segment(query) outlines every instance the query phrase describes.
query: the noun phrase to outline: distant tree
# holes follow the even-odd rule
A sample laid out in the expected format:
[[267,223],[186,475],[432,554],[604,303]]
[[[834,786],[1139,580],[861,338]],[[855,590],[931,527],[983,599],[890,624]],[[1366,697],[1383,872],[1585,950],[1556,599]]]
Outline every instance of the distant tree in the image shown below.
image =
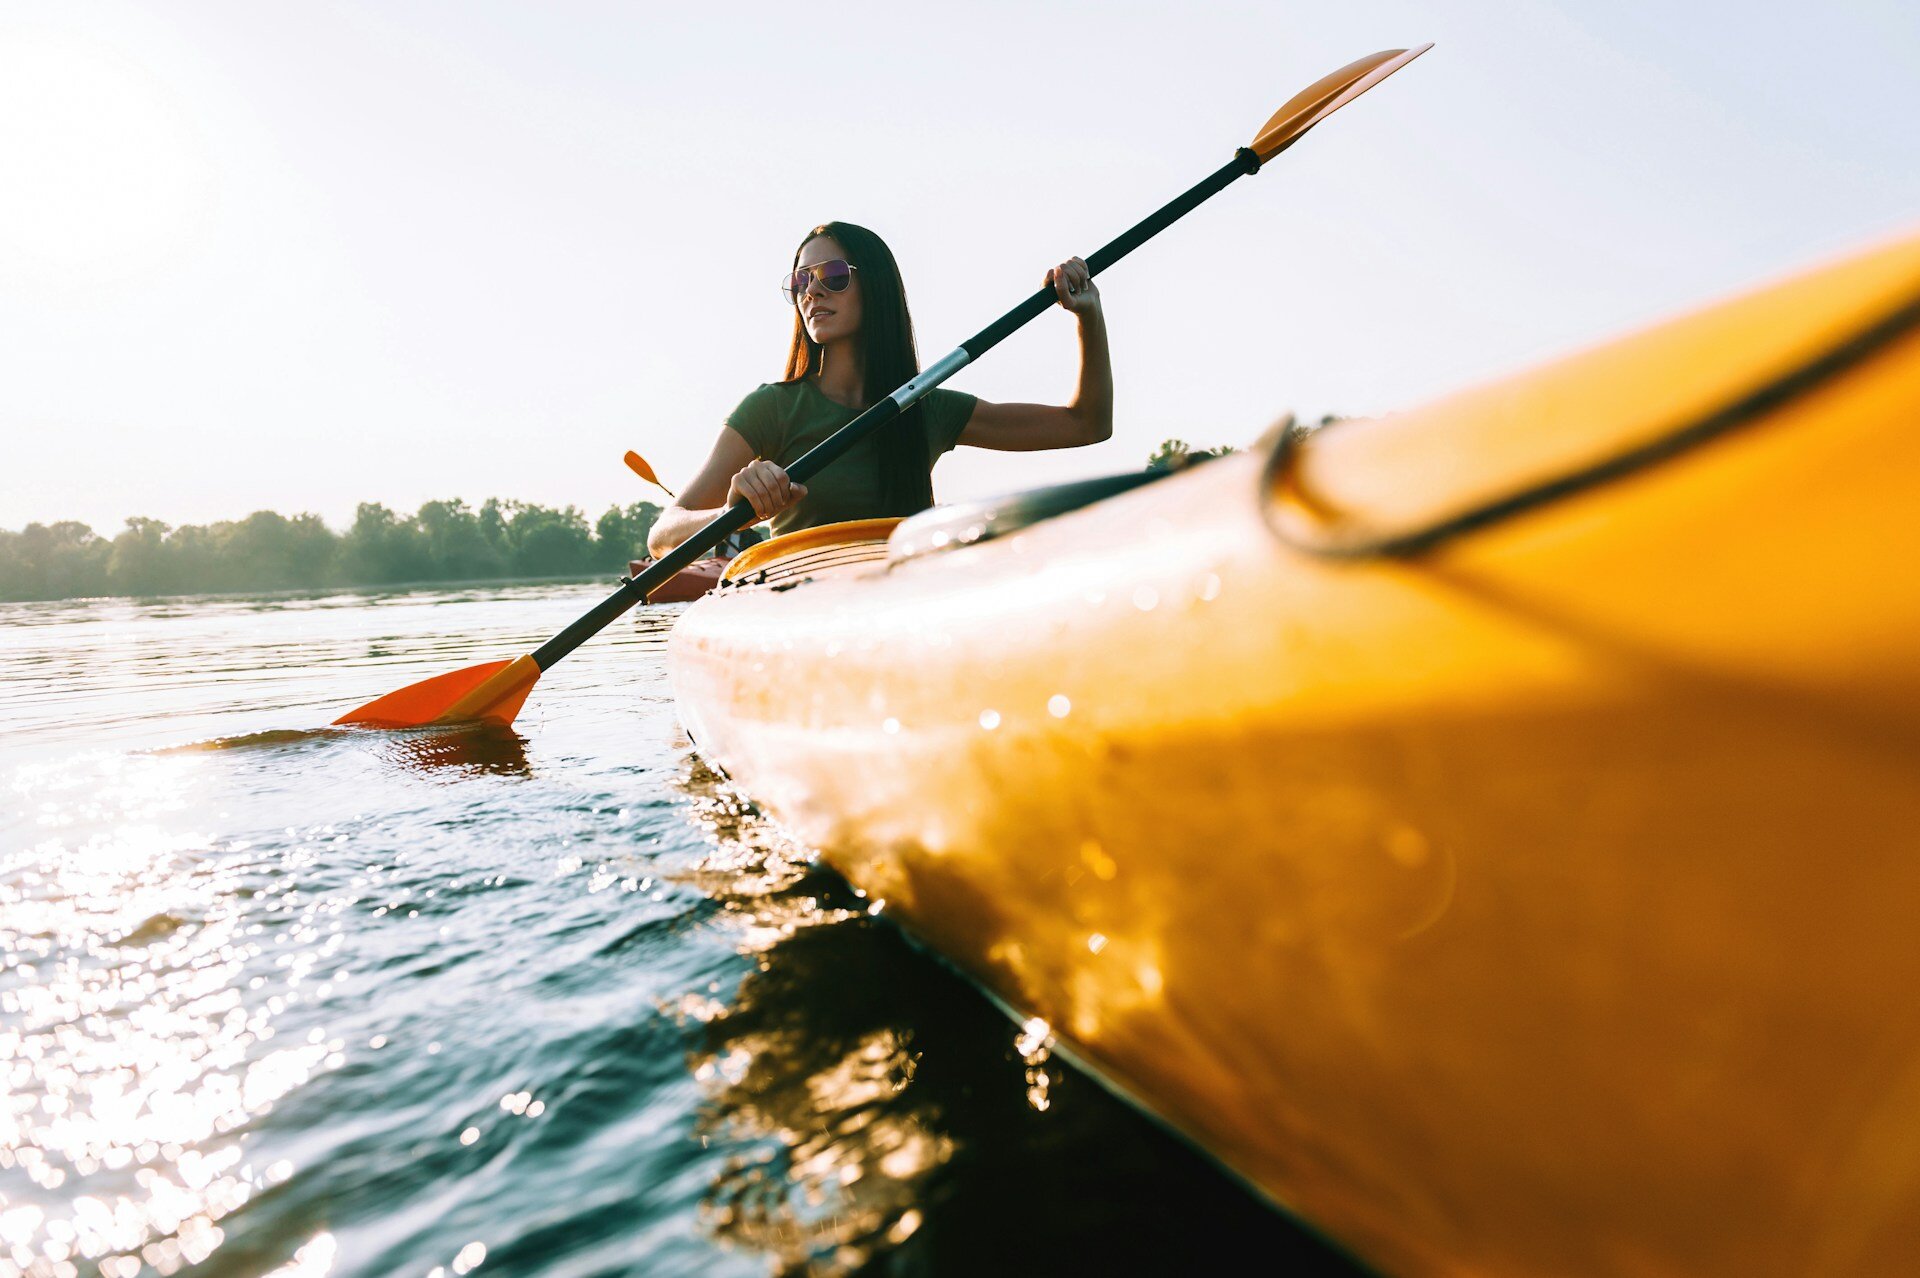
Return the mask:
[[18,548],[21,534],[8,530],[0,530],[0,600],[27,599],[25,566]]
[[166,539],[166,571],[163,577],[163,590],[201,593],[224,588],[219,584],[221,578],[222,548],[211,528],[188,524],[175,530]]
[[318,515],[258,511],[240,520],[172,528],[158,520],[136,516],[110,541],[75,521],[31,525],[18,532],[0,530],[0,600],[50,599],[110,593],[128,595],[492,579],[510,576],[581,576],[622,569],[639,552],[661,508],[647,501],[609,509],[591,526],[574,506],[556,510],[511,500],[487,499],[477,511],[462,500],[427,501],[411,516],[375,503],[362,503],[346,533],[336,535]]
[[340,540],[316,513],[302,512],[288,521],[287,530],[288,538],[287,551],[292,580],[286,584],[306,588],[314,588],[330,584],[334,577],[336,560],[341,549]]
[[415,518],[424,539],[433,577],[444,580],[478,579],[505,575],[508,558],[502,548],[489,538],[480,517],[461,500],[431,501],[421,507]]
[[349,580],[355,584],[389,584],[427,579],[431,574],[431,559],[417,523],[412,519],[402,519],[380,503],[362,503],[357,507],[354,524],[344,538],[343,557]]
[[489,497],[483,504],[478,515],[482,536],[502,565],[509,563],[512,557],[512,543],[509,529],[512,515],[521,503]]
[[508,527],[513,545],[512,569],[519,576],[546,576],[572,574],[592,570],[592,535],[581,512],[573,505],[557,511],[536,505],[524,505],[515,511]]
[[626,507],[612,506],[598,519],[595,528],[595,567],[608,570],[623,570],[631,559],[645,555],[646,538],[662,510],[656,503],[641,500]]
[[1185,441],[1175,438],[1170,438],[1163,441],[1148,458],[1145,468],[1149,470],[1174,470],[1206,460],[1230,454],[1238,450],[1230,446],[1220,446],[1209,449],[1196,449]]
[[221,589],[262,590],[323,586],[335,547],[335,540],[315,515],[300,515],[291,520],[273,511],[257,511],[238,522],[215,525],[215,536],[222,539],[220,585]]
[[137,516],[128,519],[124,530],[113,539],[109,557],[108,574],[112,590],[117,594],[134,595],[164,594],[173,589],[173,556],[167,543],[169,525],[157,520]]
[[9,598],[44,599],[83,597],[104,594],[110,589],[108,569],[112,544],[94,533],[90,527],[77,521],[59,521],[49,525],[31,523],[18,534],[9,534],[5,546],[7,564],[0,571],[0,582],[5,582]]

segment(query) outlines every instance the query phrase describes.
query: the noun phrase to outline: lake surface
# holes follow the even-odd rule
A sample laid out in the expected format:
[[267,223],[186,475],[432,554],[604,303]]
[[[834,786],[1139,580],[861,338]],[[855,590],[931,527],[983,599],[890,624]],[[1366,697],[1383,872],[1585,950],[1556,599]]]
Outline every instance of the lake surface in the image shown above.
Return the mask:
[[1348,1272],[1337,1256],[1248,1195],[1187,1147],[1057,1059],[1017,1048],[1018,1028],[970,986],[867,912],[846,886],[703,769],[678,727],[662,661],[675,608],[641,611],[547,674],[511,734],[373,733],[324,728],[350,706],[422,676],[531,649],[606,593],[606,585],[538,585],[404,593],[0,605],[0,1275],[654,1274]]

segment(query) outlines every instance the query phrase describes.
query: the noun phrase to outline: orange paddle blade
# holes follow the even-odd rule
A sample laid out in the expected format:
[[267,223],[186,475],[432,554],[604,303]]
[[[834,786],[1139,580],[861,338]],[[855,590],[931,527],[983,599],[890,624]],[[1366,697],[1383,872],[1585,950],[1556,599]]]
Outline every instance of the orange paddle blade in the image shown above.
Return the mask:
[[1356,61],[1325,77],[1294,96],[1267,121],[1251,145],[1261,163],[1265,163],[1334,111],[1368,90],[1432,47],[1430,43],[1410,49],[1384,51]]
[[630,450],[625,453],[625,463],[641,478],[666,492],[669,497],[675,497],[674,493],[659,480],[648,462],[635,451]]
[[521,708],[541,672],[530,656],[522,656],[509,661],[488,662],[443,674],[407,686],[367,703],[335,720],[334,724],[389,728],[419,727],[431,724],[483,721],[510,724]]

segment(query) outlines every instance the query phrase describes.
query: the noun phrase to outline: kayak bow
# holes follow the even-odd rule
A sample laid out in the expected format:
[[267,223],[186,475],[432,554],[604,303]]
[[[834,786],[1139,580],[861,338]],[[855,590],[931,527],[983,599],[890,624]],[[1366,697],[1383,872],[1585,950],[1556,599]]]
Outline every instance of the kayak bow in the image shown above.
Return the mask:
[[1146,1107],[1384,1272],[1419,1274],[1900,1272],[1920,1234],[1920,1017],[1912,926],[1920,884],[1920,247],[1920,234],[1740,299],[1415,411],[1293,435],[1032,523],[932,512],[808,568],[777,539],[757,548],[758,570],[690,606],[669,638],[669,671],[683,718],[703,755],[900,922]]

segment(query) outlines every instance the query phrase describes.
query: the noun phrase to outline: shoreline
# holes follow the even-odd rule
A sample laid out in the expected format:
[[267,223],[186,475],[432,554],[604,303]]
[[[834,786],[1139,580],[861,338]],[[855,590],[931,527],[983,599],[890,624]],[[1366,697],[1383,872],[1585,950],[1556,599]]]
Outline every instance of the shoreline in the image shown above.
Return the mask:
[[[57,596],[23,599],[0,599],[0,606],[37,604],[121,601],[132,603],[157,603],[171,601],[206,600],[318,598],[346,594],[373,595],[416,593],[437,590],[540,585],[585,584],[604,580],[601,573],[572,573],[550,576],[523,576],[467,578],[445,580],[423,579],[392,583],[343,584],[330,586],[301,586],[251,590],[199,591],[147,594],[100,594]],[[608,570],[613,579],[618,581],[618,575]]]

